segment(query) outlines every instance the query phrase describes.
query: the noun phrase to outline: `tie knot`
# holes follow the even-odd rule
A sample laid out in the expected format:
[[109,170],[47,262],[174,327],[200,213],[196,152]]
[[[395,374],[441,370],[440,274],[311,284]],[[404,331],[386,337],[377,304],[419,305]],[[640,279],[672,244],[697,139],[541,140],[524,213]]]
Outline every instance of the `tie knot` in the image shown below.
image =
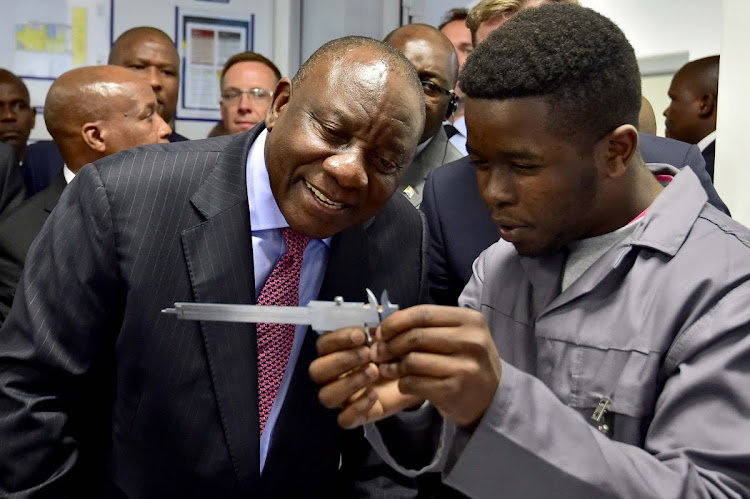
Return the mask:
[[308,244],[311,239],[310,236],[305,235],[298,232],[289,227],[287,227],[282,229],[282,233],[287,249],[287,253],[294,256],[302,256]]

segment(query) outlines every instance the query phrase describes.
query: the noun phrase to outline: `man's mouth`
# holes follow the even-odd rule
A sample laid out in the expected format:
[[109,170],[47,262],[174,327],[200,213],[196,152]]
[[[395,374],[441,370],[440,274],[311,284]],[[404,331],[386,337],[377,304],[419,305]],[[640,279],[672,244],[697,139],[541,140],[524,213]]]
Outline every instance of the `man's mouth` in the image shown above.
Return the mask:
[[311,184],[305,180],[305,184],[307,187],[319,201],[327,207],[336,210],[340,210],[345,206],[344,203],[335,202],[331,200],[320,191]]

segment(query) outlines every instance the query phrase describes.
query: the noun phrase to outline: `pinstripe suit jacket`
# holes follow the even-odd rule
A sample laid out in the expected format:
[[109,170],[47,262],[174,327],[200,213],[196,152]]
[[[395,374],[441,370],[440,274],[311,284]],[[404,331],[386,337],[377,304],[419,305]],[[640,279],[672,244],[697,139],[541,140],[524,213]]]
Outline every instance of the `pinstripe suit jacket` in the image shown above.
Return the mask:
[[[307,335],[276,429],[262,478],[259,474],[256,344],[253,324],[179,321],[159,311],[177,301],[253,303],[254,281],[245,169],[248,148],[262,127],[258,127],[242,135],[132,149],[86,166],[69,185],[29,253],[11,313],[0,332],[0,493],[21,490],[51,497],[95,495],[121,497],[329,497],[346,489],[367,453],[358,447],[361,433],[341,432],[335,421],[336,412],[324,409],[317,401],[317,390],[306,370],[315,355],[315,333]],[[401,306],[415,304],[426,297],[426,232],[420,214],[401,196],[394,196],[376,218],[335,235],[319,299],[362,300],[365,285],[377,292],[386,287]]]

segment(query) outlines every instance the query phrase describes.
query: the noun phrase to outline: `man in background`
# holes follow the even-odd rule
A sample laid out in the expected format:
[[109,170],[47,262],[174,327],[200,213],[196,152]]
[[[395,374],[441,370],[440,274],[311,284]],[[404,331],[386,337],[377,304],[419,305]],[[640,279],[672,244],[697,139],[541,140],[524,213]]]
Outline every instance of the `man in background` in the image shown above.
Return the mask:
[[706,168],[713,181],[714,173],[719,67],[720,56],[716,55],[692,61],[684,65],[673,77],[668,93],[671,100],[669,106],[664,110],[666,133],[667,137],[698,145],[701,150],[706,162]]
[[156,112],[157,102],[153,92],[142,78],[119,66],[93,66],[75,69],[65,73],[56,79],[47,94],[44,117],[47,128],[60,149],[65,160],[65,166],[48,187],[22,203],[19,208],[0,220],[0,325],[8,315],[29,248],[67,185],[84,165],[111,154],[135,146],[165,141],[172,130]]
[[422,200],[424,182],[429,172],[441,165],[459,159],[463,155],[450,143],[442,125],[443,121],[451,117],[456,108],[456,97],[454,91],[458,76],[458,65],[456,53],[449,39],[434,27],[424,24],[411,24],[396,29],[389,34],[384,41],[398,50],[412,63],[422,83],[424,91],[426,120],[417,151],[411,165],[401,179],[400,190],[414,206],[418,207]]
[[[132,28],[124,32],[115,40],[109,55],[108,64],[122,66],[141,74],[147,81],[155,93],[158,105],[158,113],[174,130],[174,117],[177,105],[180,79],[180,62],[179,55],[172,39],[164,32],[154,27],[143,26]],[[173,131],[169,138],[170,142],[182,141],[187,139]]]
[[29,93],[27,88],[23,81],[10,71],[0,68],[0,142],[8,145],[0,150],[0,213],[11,210],[18,206],[27,196],[27,189],[25,185],[23,170],[20,164],[27,148],[28,137],[35,124],[36,110],[31,107]]
[[28,89],[22,80],[10,71],[0,68],[0,140],[16,149],[18,161],[22,162],[30,133],[35,124],[36,111],[30,104],[30,98]]
[[234,134],[249,130],[265,119],[266,113],[270,105],[276,85],[281,78],[281,73],[272,61],[262,55],[255,52],[248,51],[234,55],[227,60],[223,67],[220,84],[221,88],[220,108],[224,133]]
[[[438,28],[452,43],[457,55],[459,71],[459,75],[465,61],[473,48],[471,33],[466,24],[468,9],[464,8],[454,8],[449,11]],[[458,81],[454,89],[456,97],[456,109],[444,123],[444,127],[451,143],[463,154],[466,155],[466,127],[464,117],[464,110],[465,100]]]

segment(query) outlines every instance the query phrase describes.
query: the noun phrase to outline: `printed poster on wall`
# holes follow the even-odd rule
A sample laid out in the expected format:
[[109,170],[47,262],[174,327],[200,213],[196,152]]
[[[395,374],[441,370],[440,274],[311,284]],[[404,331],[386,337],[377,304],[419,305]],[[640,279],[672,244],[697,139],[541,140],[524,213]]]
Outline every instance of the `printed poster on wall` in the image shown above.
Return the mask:
[[177,119],[186,119],[215,121],[219,119],[220,77],[222,68],[227,59],[237,53],[253,49],[253,31],[254,15],[209,14],[177,8],[177,34],[182,64],[180,93],[177,112]]

